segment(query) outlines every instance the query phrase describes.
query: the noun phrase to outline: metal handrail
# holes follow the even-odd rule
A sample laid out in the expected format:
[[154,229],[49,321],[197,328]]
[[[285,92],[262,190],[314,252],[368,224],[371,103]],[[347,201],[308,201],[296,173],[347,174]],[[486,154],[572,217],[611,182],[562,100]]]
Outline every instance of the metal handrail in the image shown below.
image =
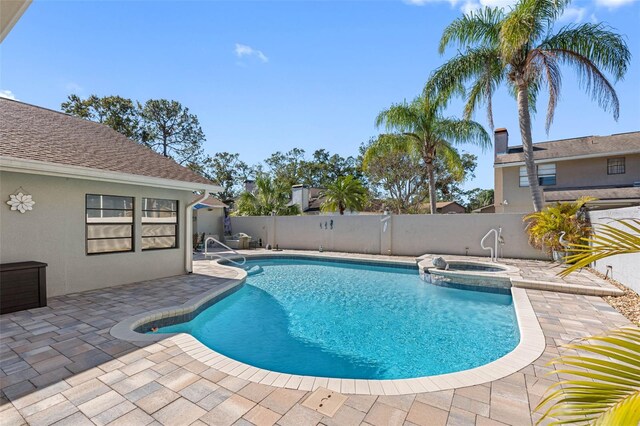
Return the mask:
[[[214,256],[228,261],[238,266],[243,266],[246,262],[246,257],[240,253],[226,245],[220,241],[213,237],[209,237],[205,239],[204,247],[204,254],[205,258],[208,256]],[[242,257],[242,262],[238,262],[234,261],[231,257],[226,256],[216,253],[207,251],[208,243],[210,240],[214,241],[238,256]]]
[[[490,250],[490,262],[497,262],[498,245],[499,233],[495,228],[490,229],[481,240],[480,244],[482,249],[486,250]],[[494,247],[487,247],[483,244],[492,232],[494,235]],[[500,230],[501,232],[501,227]]]

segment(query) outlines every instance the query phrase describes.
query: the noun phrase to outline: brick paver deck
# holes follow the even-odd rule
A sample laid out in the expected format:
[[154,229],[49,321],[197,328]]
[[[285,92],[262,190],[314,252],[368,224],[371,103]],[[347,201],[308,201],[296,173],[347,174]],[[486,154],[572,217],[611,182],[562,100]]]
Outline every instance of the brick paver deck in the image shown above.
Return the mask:
[[0,425],[32,424],[37,425],[60,424],[137,425],[155,424],[174,425],[318,425],[462,425],[466,424],[493,425],[508,424],[529,425],[539,417],[531,412],[548,386],[559,379],[545,364],[564,350],[558,347],[577,338],[631,324],[599,297],[531,290],[527,291],[546,338],[546,350],[538,360],[520,371],[502,379],[481,385],[454,390],[397,396],[350,396],[331,419],[300,404],[310,392],[265,386],[229,376],[194,360],[168,339],[158,343],[137,345],[113,338],[109,333],[110,327],[127,317],[160,307],[178,305],[234,276],[232,272],[224,271],[205,261],[197,261],[197,274],[156,280],[51,298],[48,307],[0,316]]

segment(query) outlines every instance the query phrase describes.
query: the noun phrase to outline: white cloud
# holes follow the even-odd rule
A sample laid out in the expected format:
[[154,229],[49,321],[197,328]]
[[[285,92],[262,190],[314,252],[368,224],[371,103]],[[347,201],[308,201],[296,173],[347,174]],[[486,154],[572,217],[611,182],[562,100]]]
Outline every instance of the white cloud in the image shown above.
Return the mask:
[[411,5],[422,6],[426,4],[433,3],[449,2],[453,7],[457,2],[457,0],[402,0],[406,3]]
[[65,84],[65,89],[70,92],[75,94],[79,93],[83,91],[83,87],[76,83],[72,81]]
[[558,21],[565,22],[573,22],[578,23],[582,21],[587,11],[585,7],[576,7],[570,6],[565,9],[563,14]]
[[468,0],[463,3],[461,7],[461,11],[465,14],[468,14],[472,12],[481,8],[482,8],[482,5],[478,2],[474,0]]
[[512,6],[518,1],[514,0],[480,0],[481,5],[483,6],[509,8],[507,7]]
[[242,44],[236,43],[235,46],[235,52],[236,56],[240,58],[247,57],[254,57],[258,58],[261,62],[266,63],[269,59],[262,51],[255,49],[250,46]]
[[7,99],[16,100],[15,94],[10,90],[0,90],[0,98],[5,98]]
[[636,2],[638,0],[596,0],[596,4],[599,6],[607,7],[612,9],[615,8]]
[[422,6],[429,4],[440,3],[448,3],[453,7],[458,6],[461,11],[466,14],[473,11],[486,7],[499,7],[507,9],[509,7],[514,5],[518,0],[402,0],[409,5]]

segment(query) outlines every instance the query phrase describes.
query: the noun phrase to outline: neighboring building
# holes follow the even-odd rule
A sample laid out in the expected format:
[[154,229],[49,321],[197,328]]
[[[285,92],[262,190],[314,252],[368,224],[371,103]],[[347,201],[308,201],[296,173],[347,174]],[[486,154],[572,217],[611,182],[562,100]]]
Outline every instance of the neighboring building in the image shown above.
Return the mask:
[[322,188],[309,187],[308,185],[297,184],[293,186],[292,189],[291,204],[298,204],[303,215],[317,215],[321,214],[321,210],[324,199],[322,195]]
[[466,211],[465,207],[454,201],[445,201],[443,202],[436,202],[436,212],[442,214],[461,213],[465,213]]
[[[640,204],[640,132],[630,132],[605,136],[591,136],[544,142],[534,144],[534,158],[538,168],[539,181],[543,189],[544,203],[551,203],[575,200],[583,196],[592,196],[599,199],[591,204],[591,208],[613,208]],[[524,161],[522,146],[509,147],[507,129],[496,129],[495,134],[495,158],[494,162],[495,176],[495,213],[530,212],[533,208]]]
[[470,212],[474,213],[495,213],[495,206],[494,204],[490,204],[490,205],[485,206],[475,209]]
[[[34,261],[47,262],[47,294],[53,296],[187,273],[191,271],[193,194],[197,191],[206,194],[222,191],[220,187],[170,159],[130,140],[109,127],[54,111],[7,99],[0,99],[0,190],[2,202],[0,209],[0,263]],[[31,195],[35,205],[24,213],[12,209],[6,202],[19,193]]]
[[218,199],[210,195],[206,200],[199,201],[200,196],[194,196],[192,202],[198,203],[193,206],[193,231],[199,234],[207,234],[218,235],[218,239],[223,236],[223,220],[225,216],[225,212],[224,211],[228,206]]
[[[441,201],[436,203],[436,212],[440,214],[447,214],[466,213],[465,207],[454,201]],[[428,213],[430,212],[430,206],[429,202],[425,202],[420,205],[421,211]]]

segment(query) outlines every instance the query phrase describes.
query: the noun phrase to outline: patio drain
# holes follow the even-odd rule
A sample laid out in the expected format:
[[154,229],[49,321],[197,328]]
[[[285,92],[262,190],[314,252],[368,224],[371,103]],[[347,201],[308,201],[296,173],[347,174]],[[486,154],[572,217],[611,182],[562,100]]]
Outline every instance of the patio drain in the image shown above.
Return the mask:
[[320,387],[312,393],[301,405],[314,410],[328,417],[332,417],[343,404],[347,400],[347,396],[338,393],[325,388]]

